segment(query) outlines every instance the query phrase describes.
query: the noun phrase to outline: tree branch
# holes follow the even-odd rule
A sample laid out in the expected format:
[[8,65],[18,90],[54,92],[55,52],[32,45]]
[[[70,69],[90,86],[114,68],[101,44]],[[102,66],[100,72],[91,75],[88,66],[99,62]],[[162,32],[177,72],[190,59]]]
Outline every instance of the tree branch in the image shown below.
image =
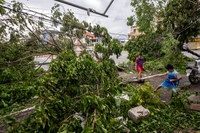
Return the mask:
[[192,54],[193,55],[197,56],[199,59],[200,55],[196,53],[187,47],[185,48],[182,49],[186,51],[187,51],[187,52]]
[[56,54],[55,54],[47,52],[48,53],[35,54],[24,57],[14,61],[8,61],[0,63],[0,65],[11,64],[16,63],[31,57],[36,56],[45,55],[45,54],[58,55]]
[[[50,32],[45,28],[45,31],[47,31],[49,35],[50,35],[52,39],[54,44],[51,44],[56,47],[59,52],[60,50],[61,52],[62,48],[61,49],[55,40],[52,33]],[[49,42],[48,41],[48,43],[49,43]]]
[[94,113],[94,119],[92,125],[92,130],[94,130],[94,128],[96,121],[96,114],[97,112],[95,108]]

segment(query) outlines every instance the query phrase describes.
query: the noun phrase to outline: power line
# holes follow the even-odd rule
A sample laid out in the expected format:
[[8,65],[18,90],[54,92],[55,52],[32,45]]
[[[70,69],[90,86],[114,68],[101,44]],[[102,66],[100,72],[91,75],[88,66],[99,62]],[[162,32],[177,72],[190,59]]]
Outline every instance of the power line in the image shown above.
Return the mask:
[[[30,9],[31,8],[27,9],[23,9],[23,10],[28,11],[34,13],[35,13],[34,15],[27,12],[19,11],[17,11],[9,7],[8,7],[1,5],[0,5],[2,8],[16,12],[21,13],[24,15],[28,16],[33,19],[35,19],[35,22],[37,18],[37,20],[41,20],[47,23],[56,23],[62,25],[63,25],[62,23],[56,20],[52,20],[52,19],[51,17],[46,15],[47,14],[39,13],[37,12]],[[120,34],[120,32],[118,33],[110,33],[108,34],[123,36],[129,36],[126,34]],[[76,28],[84,30],[88,30],[83,28],[78,27],[74,27]],[[36,14],[41,15],[42,16],[36,16]]]
[[[45,10],[49,12],[49,13],[44,13],[46,14],[51,14],[50,11],[51,13],[51,10],[42,8],[30,7],[29,7],[25,4],[23,2],[23,6],[24,4],[28,9],[26,10],[37,9],[43,11]],[[121,18],[113,16],[109,16],[109,18],[112,18],[120,20],[128,20],[125,18]],[[87,15],[82,13],[72,12],[75,14],[87,16]],[[100,18],[100,16],[92,15],[89,16],[96,17]],[[14,5],[13,4],[6,2],[4,2],[10,5]],[[63,5],[58,4],[61,6]],[[108,19],[107,17],[106,19]],[[64,7],[63,6],[63,8],[64,8]]]
[[[41,8],[29,7],[32,9],[37,9],[43,11],[45,10],[49,12],[49,13],[44,13],[47,14],[52,14],[50,12],[52,12],[48,9],[45,9]],[[108,16],[110,17],[105,19],[107,19],[112,18],[122,20],[128,20],[125,18],[121,18],[113,16]],[[85,16],[88,16],[86,14],[75,12],[72,13]],[[94,17],[101,18],[100,16],[94,15],[90,15],[90,17]]]
[[109,9],[112,4],[114,0],[111,0],[109,4],[106,8],[104,12],[105,13],[101,13],[94,10],[94,9],[82,7],[82,6],[74,4],[75,3],[71,3],[63,0],[56,0],[54,1],[58,1],[58,2],[66,4],[80,9],[87,11],[87,15],[90,16],[90,12],[91,12],[98,15],[106,17],[108,17],[108,15],[106,15],[107,10]]

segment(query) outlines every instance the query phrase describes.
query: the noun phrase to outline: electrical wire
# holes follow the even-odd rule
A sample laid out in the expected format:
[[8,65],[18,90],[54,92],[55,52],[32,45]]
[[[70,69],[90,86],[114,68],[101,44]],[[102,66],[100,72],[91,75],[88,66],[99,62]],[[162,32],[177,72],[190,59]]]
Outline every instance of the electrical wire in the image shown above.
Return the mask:
[[[45,10],[49,12],[49,13],[44,13],[46,14],[51,14],[50,11],[51,13],[51,10],[42,8],[30,7],[29,7],[25,4],[23,2],[23,6],[24,4],[29,10],[34,9],[35,9],[43,11]],[[125,18],[121,18],[113,16],[108,16],[110,17],[105,19],[113,18],[119,20],[125,20],[123,21],[127,20],[126,21],[128,20]],[[80,13],[74,12],[72,13],[85,16],[87,16],[87,14]],[[91,15],[89,16],[94,17],[101,18],[101,16],[95,15]],[[58,4],[61,6],[62,6],[63,10],[66,12],[63,6],[62,5]],[[8,4],[13,5],[11,3],[5,2]]]
[[[21,13],[28,16],[29,17],[33,19],[35,20],[33,21],[43,20],[41,21],[47,23],[45,24],[46,26],[49,22],[50,28],[52,24],[52,23],[56,23],[62,25],[63,25],[62,23],[56,20],[51,20],[53,19],[49,16],[45,14],[41,13],[38,12],[30,9],[29,7],[24,4],[27,8],[28,7],[28,9],[22,9],[27,12],[20,11],[16,11],[8,6],[14,5],[9,3],[5,2],[9,5],[7,6],[0,5],[2,8],[16,12]],[[109,33],[109,34],[121,36],[129,36],[126,34],[118,34],[122,32],[120,32],[118,33]],[[94,17],[98,17],[100,16],[96,16]],[[87,30],[85,29],[81,28],[84,30]],[[41,16],[36,16],[39,15]],[[80,27],[75,27],[78,28]],[[34,14],[31,14],[32,13]]]

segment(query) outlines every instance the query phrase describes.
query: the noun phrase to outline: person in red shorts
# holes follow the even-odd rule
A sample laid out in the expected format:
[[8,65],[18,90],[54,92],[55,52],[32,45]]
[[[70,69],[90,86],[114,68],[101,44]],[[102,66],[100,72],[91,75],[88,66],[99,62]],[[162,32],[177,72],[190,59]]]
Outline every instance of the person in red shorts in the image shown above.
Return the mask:
[[144,65],[145,61],[143,57],[142,58],[142,54],[138,54],[140,55],[136,58],[135,63],[135,70],[139,71],[138,72],[137,79],[140,80],[141,78],[141,74],[144,69]]

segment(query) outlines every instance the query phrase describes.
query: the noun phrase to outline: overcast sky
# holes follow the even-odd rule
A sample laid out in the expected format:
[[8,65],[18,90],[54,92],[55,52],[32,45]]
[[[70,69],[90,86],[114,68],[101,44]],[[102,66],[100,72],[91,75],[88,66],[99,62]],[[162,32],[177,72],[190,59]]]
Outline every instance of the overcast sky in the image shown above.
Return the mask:
[[[77,17],[80,21],[84,20],[88,22],[88,23],[97,24],[107,28],[110,33],[116,33],[123,34],[127,35],[130,31],[130,27],[126,25],[127,20],[128,19],[126,18],[134,14],[131,11],[131,5],[130,7],[131,0],[114,0],[114,1],[108,10],[106,14],[107,16],[108,14],[108,18],[91,13],[90,12],[90,16],[88,16],[86,11],[77,8],[52,0],[15,0],[25,4],[27,6],[32,10],[35,10],[44,13],[50,12],[52,5],[53,7],[55,3],[62,5],[60,10],[66,10],[71,9],[71,11],[75,13],[76,19]],[[87,8],[92,8],[98,12],[102,13],[104,12],[111,1],[112,0],[64,0],[66,1]],[[127,39],[127,36],[117,35],[116,35],[112,37]],[[7,2],[11,2],[11,0],[4,0]]]

